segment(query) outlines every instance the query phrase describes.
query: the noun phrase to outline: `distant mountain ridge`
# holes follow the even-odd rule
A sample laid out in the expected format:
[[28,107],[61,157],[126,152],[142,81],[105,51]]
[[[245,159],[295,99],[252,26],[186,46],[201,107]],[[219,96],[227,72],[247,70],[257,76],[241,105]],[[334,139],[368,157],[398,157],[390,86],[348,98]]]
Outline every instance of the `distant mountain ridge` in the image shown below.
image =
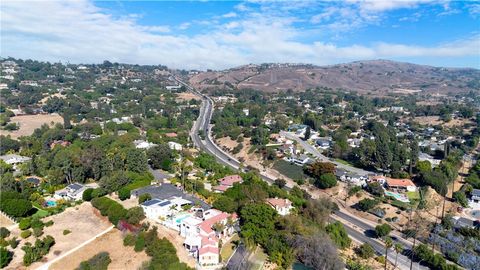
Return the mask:
[[439,93],[443,94],[461,92],[467,92],[473,90],[480,90],[480,70],[472,68],[449,68],[428,66],[387,60],[371,60],[324,66],[318,66],[307,64],[254,64],[246,65],[221,71],[212,71],[202,72],[190,77],[190,83],[195,87],[202,90],[219,88],[224,89],[245,89],[249,88],[267,92],[284,91],[290,89],[294,91],[303,91],[310,88],[323,87],[353,91],[361,93],[370,93],[383,94],[396,92],[405,94],[421,92],[426,93]]

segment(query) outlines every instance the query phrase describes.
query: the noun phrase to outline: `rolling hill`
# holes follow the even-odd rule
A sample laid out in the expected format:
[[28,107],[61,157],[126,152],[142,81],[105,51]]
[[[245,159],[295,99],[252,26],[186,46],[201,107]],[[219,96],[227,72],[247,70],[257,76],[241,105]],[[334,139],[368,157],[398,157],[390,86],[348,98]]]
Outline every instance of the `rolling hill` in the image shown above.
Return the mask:
[[372,60],[370,61],[362,61],[326,66],[317,66],[305,64],[264,64],[258,65],[252,64],[221,71],[209,71],[200,73],[190,77],[190,83],[195,87],[202,90],[221,89],[254,89],[267,92],[284,91],[290,89],[294,91],[303,91],[310,88],[323,87],[368,93],[382,94],[393,93],[402,93],[406,94],[422,92],[427,93],[442,93],[442,94],[480,90],[480,70],[471,68],[448,68],[427,66],[386,60]]

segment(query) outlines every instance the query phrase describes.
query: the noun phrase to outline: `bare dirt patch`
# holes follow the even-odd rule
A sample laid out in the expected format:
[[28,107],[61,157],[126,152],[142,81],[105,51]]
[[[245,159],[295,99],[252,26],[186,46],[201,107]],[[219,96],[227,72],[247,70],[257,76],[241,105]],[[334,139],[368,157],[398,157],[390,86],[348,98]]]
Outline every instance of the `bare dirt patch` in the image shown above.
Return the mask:
[[447,122],[442,121],[439,116],[422,116],[420,117],[416,117],[415,116],[414,121],[421,125],[429,126],[442,125],[446,127],[461,126],[463,126],[468,123],[472,123],[470,120],[457,118],[458,119],[453,119]]
[[[55,238],[55,244],[47,255],[43,258],[42,262],[37,262],[31,265],[28,269],[35,269],[41,266],[42,263],[54,260],[56,258],[61,256],[70,250],[78,246],[107,229],[111,226],[110,222],[105,218],[96,213],[96,211],[89,202],[82,203],[84,204],[69,208],[60,214],[48,217],[42,221],[46,222],[53,219],[54,223],[52,226],[44,228],[44,233],[40,238],[50,235]],[[21,248],[27,241],[33,243],[36,239],[32,236],[25,240],[21,240],[20,245],[14,250],[14,258],[7,269],[26,269],[23,265],[22,261],[24,253]],[[17,228],[12,231],[12,235],[20,239],[20,230]],[[63,233],[66,230],[72,231],[65,235]]]
[[8,227],[12,225],[14,225],[14,223],[12,221],[0,214],[0,223],[1,227]]
[[35,129],[40,128],[44,124],[48,124],[46,125],[52,126],[56,123],[63,123],[63,119],[60,115],[56,114],[39,114],[37,115],[24,115],[11,117],[11,123],[16,123],[20,126],[18,130],[12,131],[0,130],[0,135],[5,135],[5,136],[9,135],[13,138],[18,138],[22,136],[28,136],[32,134]]
[[196,100],[201,100],[201,98],[194,94],[189,92],[182,92],[177,94],[176,101],[188,101],[193,99]]
[[53,270],[59,269],[57,270],[75,269],[81,262],[86,260],[101,252],[108,252],[112,261],[109,266],[109,269],[138,269],[142,264],[144,262],[149,260],[148,256],[144,251],[140,252],[135,252],[132,247],[127,247],[123,245],[123,237],[121,232],[114,228],[113,230],[105,234],[78,250],[56,262],[48,269]]

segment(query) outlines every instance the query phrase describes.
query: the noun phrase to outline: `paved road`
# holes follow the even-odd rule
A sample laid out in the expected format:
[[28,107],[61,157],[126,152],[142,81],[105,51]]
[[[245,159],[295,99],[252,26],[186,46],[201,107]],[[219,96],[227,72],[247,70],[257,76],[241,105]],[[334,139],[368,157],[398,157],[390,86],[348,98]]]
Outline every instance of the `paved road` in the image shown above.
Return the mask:
[[[200,93],[187,84],[177,79],[178,82],[194,93],[202,97],[202,107],[200,111],[199,117],[195,123],[190,134],[196,146],[215,157],[219,163],[235,169],[240,169],[240,162],[217,146],[213,141],[210,134],[210,122],[213,111],[213,100],[207,96]],[[385,249],[382,244],[371,238],[367,235],[369,231],[373,231],[375,227],[355,216],[341,213],[339,214],[341,217],[346,219],[349,223],[342,222],[351,237],[362,243],[375,243],[374,247],[379,254],[384,254]],[[410,265],[408,257],[401,261],[399,256],[398,266],[402,269],[408,269]],[[315,156],[322,157],[328,159],[317,150],[307,143],[307,145],[303,148],[312,150]],[[366,171],[339,163],[342,167],[346,166],[350,171],[355,172],[354,168],[358,170],[357,173]],[[272,179],[265,175],[261,174],[262,179],[270,183],[273,183],[275,179]],[[415,262],[414,264],[414,269],[429,269],[427,268],[423,268]],[[410,242],[400,237],[396,237],[403,243],[404,240],[406,244],[410,243]],[[205,141],[199,136],[199,131],[205,134]],[[394,258],[389,256],[389,261],[394,264]],[[306,143],[297,137],[300,141],[300,143]],[[409,245],[406,245],[407,249]]]
[[250,254],[242,242],[235,251],[235,252],[227,263],[226,268],[229,270],[244,270],[248,269],[248,258]]

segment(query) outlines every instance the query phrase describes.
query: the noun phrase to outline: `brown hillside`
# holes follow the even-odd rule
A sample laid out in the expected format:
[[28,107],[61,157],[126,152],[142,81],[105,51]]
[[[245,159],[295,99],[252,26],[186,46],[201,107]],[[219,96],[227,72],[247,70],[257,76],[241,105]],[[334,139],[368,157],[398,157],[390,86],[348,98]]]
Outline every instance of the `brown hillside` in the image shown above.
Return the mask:
[[224,89],[246,89],[250,88],[267,92],[273,92],[291,89],[295,91],[303,91],[310,88],[323,87],[335,89],[342,89],[364,93],[373,92],[377,94],[386,93],[415,93],[419,92],[430,93],[447,93],[464,92],[474,90],[480,90],[480,70],[468,68],[446,68],[427,66],[383,60],[374,60],[355,62],[321,67],[317,66],[300,64],[276,64],[248,65],[221,71],[215,71],[203,72],[190,78],[190,82],[195,88],[208,90],[217,88]]

